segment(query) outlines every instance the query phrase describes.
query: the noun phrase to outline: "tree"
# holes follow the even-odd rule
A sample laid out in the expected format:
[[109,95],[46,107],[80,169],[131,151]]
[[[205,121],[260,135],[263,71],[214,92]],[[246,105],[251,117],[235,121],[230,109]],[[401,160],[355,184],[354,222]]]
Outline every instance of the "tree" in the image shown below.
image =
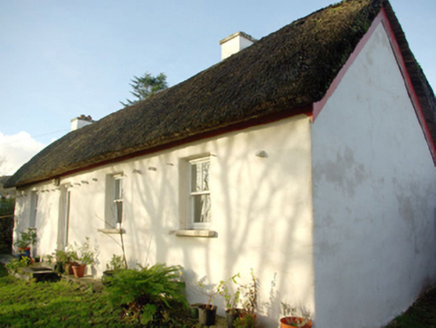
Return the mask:
[[126,99],[127,103],[120,102],[124,107],[129,106],[134,104],[139,101],[147,98],[162,90],[167,89],[168,87],[166,79],[167,78],[165,74],[161,72],[158,76],[153,76],[149,73],[145,73],[144,76],[140,77],[134,76],[134,79],[131,80],[131,85],[134,90],[130,92],[138,99],[131,101],[133,100]]

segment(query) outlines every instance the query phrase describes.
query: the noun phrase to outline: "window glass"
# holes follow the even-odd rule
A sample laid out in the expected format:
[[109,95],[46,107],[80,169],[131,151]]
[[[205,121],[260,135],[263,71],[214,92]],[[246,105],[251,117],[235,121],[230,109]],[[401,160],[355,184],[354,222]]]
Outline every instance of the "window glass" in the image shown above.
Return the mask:
[[115,176],[114,179],[114,208],[115,222],[117,223],[121,223],[122,221],[123,207],[123,181],[122,176]]
[[190,217],[194,226],[200,228],[202,223],[203,224],[211,222],[211,199],[209,186],[210,166],[210,161],[208,157],[203,159],[198,159],[190,161],[190,168],[189,172],[190,176],[190,188],[189,186],[190,193],[189,197],[190,207]]

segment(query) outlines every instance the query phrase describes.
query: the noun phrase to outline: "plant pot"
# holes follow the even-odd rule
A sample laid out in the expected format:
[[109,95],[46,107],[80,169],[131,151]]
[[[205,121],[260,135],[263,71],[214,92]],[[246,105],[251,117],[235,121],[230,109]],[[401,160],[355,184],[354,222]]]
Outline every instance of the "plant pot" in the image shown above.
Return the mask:
[[73,268],[71,267],[76,266],[80,264],[76,262],[66,262],[64,266],[64,272],[68,275],[72,275],[74,274],[73,269]]
[[192,318],[198,318],[199,316],[199,306],[202,304],[198,303],[193,303],[195,304],[190,304],[190,313]]
[[18,258],[20,259],[24,257],[26,257],[30,258],[30,247],[18,247]]
[[85,271],[86,267],[86,265],[73,265],[72,267],[74,274],[74,275],[76,278],[80,278],[84,276]]
[[41,257],[40,256],[36,256],[34,260],[35,260],[35,263],[40,263],[41,261]]
[[210,325],[215,325],[217,307],[213,305],[209,305],[208,309],[206,304],[202,304],[198,306],[199,318],[199,322],[201,325],[212,326]]
[[234,308],[232,309],[230,309],[226,310],[226,314],[227,324],[228,328],[233,328],[234,326],[234,321],[239,317],[239,313],[240,309]]
[[110,285],[110,280],[112,279],[114,272],[114,270],[105,270],[107,271],[103,271],[103,274],[101,280],[104,286],[105,285]]
[[299,317],[282,317],[280,320],[280,328],[298,327],[305,328],[311,328],[312,326],[312,321],[310,320]]

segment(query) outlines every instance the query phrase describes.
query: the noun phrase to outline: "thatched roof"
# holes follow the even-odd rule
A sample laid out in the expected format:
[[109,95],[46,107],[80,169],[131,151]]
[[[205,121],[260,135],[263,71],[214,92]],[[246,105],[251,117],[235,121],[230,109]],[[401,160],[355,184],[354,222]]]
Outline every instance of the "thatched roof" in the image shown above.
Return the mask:
[[331,83],[384,5],[391,21],[420,100],[429,121],[433,122],[433,113],[436,106],[433,92],[409,48],[400,26],[388,2],[381,0],[347,0],[318,11],[298,20],[263,38],[253,45],[183,82],[134,105],[123,109],[79,130],[71,132],[48,146],[17,171],[8,182],[8,186],[21,186],[53,178],[92,167],[159,150],[240,127],[251,122],[260,122],[276,117],[285,117],[312,110],[312,104],[322,99]]

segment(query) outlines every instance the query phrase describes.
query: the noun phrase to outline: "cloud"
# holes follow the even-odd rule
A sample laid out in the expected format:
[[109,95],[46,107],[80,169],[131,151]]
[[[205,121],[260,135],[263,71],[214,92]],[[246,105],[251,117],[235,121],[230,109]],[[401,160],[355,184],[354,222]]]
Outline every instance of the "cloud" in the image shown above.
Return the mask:
[[0,133],[0,176],[5,175],[12,175],[24,164],[46,146],[46,145],[36,141],[26,132],[22,131],[13,135],[7,135]]

